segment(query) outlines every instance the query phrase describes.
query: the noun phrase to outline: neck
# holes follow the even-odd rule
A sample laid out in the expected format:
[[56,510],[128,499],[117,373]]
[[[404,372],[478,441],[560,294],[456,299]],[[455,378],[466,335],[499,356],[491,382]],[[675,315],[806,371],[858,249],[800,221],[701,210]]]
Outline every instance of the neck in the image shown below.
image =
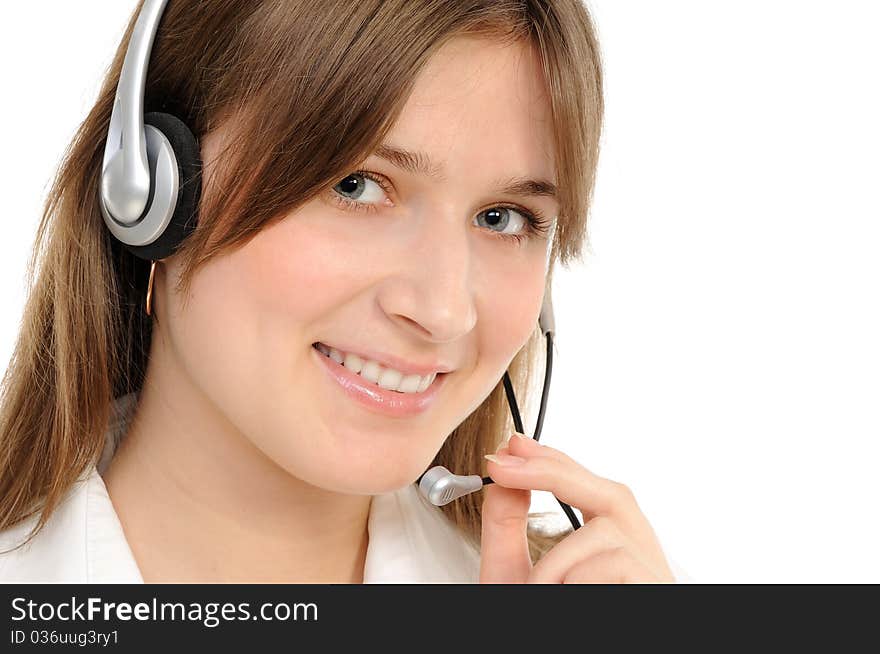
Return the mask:
[[372,496],[340,494],[305,483],[276,464],[240,432],[194,385],[186,382],[185,373],[152,357],[135,414],[110,464],[102,476],[145,582],[362,583],[368,538],[367,524]]

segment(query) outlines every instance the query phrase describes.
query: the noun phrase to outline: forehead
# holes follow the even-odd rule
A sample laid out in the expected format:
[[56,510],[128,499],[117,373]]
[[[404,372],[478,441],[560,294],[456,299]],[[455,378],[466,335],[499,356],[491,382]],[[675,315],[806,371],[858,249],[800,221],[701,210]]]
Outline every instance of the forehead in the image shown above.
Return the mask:
[[474,176],[492,178],[505,174],[544,178],[556,182],[550,104],[539,56],[529,43],[502,44],[489,38],[458,37],[443,45],[427,63],[417,78],[412,92],[399,118],[385,140],[406,149],[425,151],[432,161],[443,165],[444,177]]

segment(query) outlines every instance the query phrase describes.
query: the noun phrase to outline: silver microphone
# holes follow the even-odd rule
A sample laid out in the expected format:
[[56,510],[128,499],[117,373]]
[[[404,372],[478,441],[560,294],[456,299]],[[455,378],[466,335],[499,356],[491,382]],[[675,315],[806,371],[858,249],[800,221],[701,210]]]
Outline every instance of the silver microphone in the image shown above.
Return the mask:
[[443,506],[463,496],[481,489],[483,485],[483,478],[478,475],[471,475],[465,476],[453,474],[443,466],[435,466],[424,473],[419,483],[419,491],[428,501],[437,506]]

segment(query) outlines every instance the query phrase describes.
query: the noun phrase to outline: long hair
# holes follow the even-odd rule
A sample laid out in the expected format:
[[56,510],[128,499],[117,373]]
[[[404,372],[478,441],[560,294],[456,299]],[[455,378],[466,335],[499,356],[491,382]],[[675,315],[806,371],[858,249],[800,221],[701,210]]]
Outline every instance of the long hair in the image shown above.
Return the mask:
[[[202,196],[197,227],[181,245],[182,274],[177,290],[186,293],[195,271],[213,257],[241,246],[262,228],[283,217],[339,179],[378,146],[399,115],[425,62],[450,38],[464,35],[531,43],[539,54],[550,93],[561,209],[551,249],[547,284],[551,286],[553,265],[579,259],[587,239],[587,220],[595,179],[604,109],[600,53],[592,20],[582,0],[320,0],[170,0],[155,38],[146,82],[144,111],[165,111],[180,117],[200,139],[231,116],[231,140],[222,161],[223,177],[216,193]],[[140,4],[131,18],[94,104],[67,148],[46,199],[27,271],[27,297],[20,329],[0,393],[0,531],[41,512],[28,540],[41,529],[69,488],[100,456],[114,398],[142,388],[153,325],[143,309],[150,263],[133,257],[108,233],[99,208],[99,178],[115,91]],[[484,471],[484,459],[513,429],[501,380],[493,391],[449,436],[433,462],[456,471]],[[522,408],[529,405],[543,370],[545,341],[537,329],[507,368]],[[467,538],[480,542],[481,497],[473,493],[442,508]],[[545,535],[529,526],[529,544],[533,561],[564,534]]]

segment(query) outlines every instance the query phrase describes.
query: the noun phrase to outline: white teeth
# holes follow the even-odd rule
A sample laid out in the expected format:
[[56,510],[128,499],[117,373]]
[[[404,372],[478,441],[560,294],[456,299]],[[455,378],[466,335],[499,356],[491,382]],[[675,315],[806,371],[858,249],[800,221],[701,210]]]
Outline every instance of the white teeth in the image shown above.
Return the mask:
[[381,371],[381,366],[376,362],[368,359],[364,364],[359,374],[364,378],[374,383],[378,382]]
[[417,375],[411,375],[405,376],[401,373],[393,369],[384,368],[375,361],[365,360],[355,354],[345,353],[335,348],[330,348],[319,342],[316,347],[325,355],[366,379],[386,389],[406,393],[420,393],[425,391],[436,378],[437,373],[433,373],[424,377]]
[[420,392],[424,390],[421,386],[423,381],[424,381],[422,377],[418,375],[411,375],[403,378],[398,388],[398,391],[410,393]]
[[401,382],[403,377],[401,373],[392,369],[386,369],[381,372],[378,382],[378,385],[389,390],[397,390]]
[[429,385],[433,382],[436,376],[436,373],[434,373],[427,377],[421,379],[416,390],[416,392],[420,393],[426,390]]
[[344,363],[345,367],[351,370],[356,373],[360,373],[364,364],[363,360],[358,356],[354,354],[346,354],[345,356]]
[[330,358],[338,363],[342,364],[344,360],[344,356],[342,352],[334,348],[330,348],[329,354]]

